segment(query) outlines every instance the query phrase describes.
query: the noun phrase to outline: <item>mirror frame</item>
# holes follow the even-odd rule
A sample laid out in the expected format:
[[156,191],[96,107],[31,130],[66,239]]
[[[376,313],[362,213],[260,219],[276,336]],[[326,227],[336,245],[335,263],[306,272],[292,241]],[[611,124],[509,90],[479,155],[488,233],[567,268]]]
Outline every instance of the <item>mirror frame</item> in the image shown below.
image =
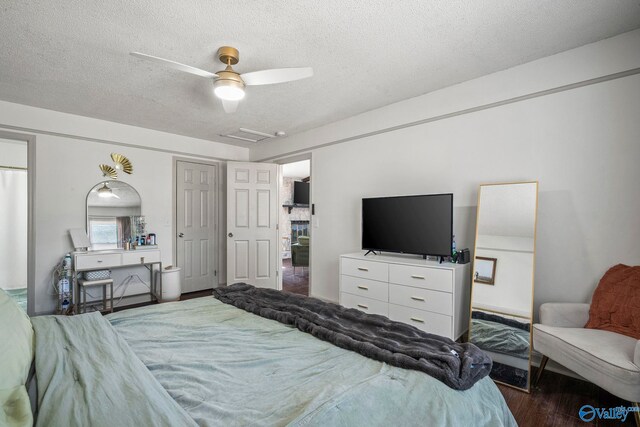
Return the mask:
[[[98,186],[104,183],[117,182],[123,183],[130,187],[138,196],[140,200],[140,216],[142,216],[142,198],[138,190],[133,186],[127,182],[120,180],[110,180],[106,179],[100,181],[92,186],[87,193],[85,200],[85,230],[90,242],[89,219],[89,200],[88,200],[92,190]],[[105,251],[113,250],[117,250],[122,248],[116,248],[112,249],[96,249],[99,250],[107,250]],[[94,251],[91,246],[87,249],[90,251]]]
[[[537,181],[521,181],[498,183],[480,184],[478,188],[475,237],[472,270],[472,276],[474,275],[476,264],[476,257],[478,237],[479,219],[481,204],[481,193],[482,187],[511,185],[524,184],[535,184],[536,190],[534,225],[532,260],[531,285],[531,302],[529,324],[530,322],[529,339],[529,349],[528,368],[527,387],[523,388],[491,378],[495,382],[527,393],[531,393],[531,366],[533,350],[533,332],[535,273],[536,263],[537,234],[538,216],[539,190],[539,182]],[[471,288],[469,314],[469,327],[467,337],[467,341],[471,343],[473,303],[473,292],[475,287],[474,283],[476,283],[473,277],[472,277]],[[493,313],[518,317],[511,314],[493,311]],[[495,263],[494,265],[494,281],[495,279]],[[484,311],[491,312],[491,310],[483,310]],[[482,285],[487,283],[480,282]]]
[[[474,264],[473,262],[474,270],[473,268],[474,273],[473,282],[475,283],[479,283],[491,285],[495,285],[495,278],[497,263],[497,258],[481,257],[474,257]],[[492,272],[490,277],[478,276],[475,274],[477,273],[475,269],[476,264],[476,260],[480,260],[492,262]],[[482,280],[486,278],[488,280]]]

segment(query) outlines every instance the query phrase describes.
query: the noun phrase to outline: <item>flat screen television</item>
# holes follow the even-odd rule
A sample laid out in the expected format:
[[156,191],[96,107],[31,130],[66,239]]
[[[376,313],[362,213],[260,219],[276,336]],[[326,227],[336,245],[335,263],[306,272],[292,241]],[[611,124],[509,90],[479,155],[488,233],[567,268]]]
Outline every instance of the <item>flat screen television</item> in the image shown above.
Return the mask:
[[366,250],[401,253],[438,256],[451,256],[453,225],[453,194],[444,194],[371,198],[362,198],[362,249]]
[[308,182],[294,181],[293,203],[296,204],[309,205],[309,188],[310,184]]

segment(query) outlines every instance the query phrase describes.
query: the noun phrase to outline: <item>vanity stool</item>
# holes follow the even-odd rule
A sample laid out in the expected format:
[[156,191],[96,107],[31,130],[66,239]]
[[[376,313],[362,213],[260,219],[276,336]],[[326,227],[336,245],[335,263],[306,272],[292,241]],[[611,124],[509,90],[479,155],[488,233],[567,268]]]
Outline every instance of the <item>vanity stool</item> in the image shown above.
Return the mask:
[[[92,280],[88,280],[82,279],[78,280],[79,301],[78,308],[78,314],[86,313],[87,301],[87,288],[102,286],[102,309],[100,310],[102,313],[113,312],[113,279],[109,278],[110,279]],[[107,300],[107,287],[110,287],[109,297]]]

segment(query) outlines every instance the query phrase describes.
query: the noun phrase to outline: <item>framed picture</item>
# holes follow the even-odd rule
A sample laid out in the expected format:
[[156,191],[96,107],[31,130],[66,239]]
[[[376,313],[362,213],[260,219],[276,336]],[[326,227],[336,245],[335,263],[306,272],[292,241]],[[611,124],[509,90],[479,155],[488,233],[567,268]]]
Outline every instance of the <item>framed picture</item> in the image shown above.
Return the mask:
[[474,275],[474,282],[479,283],[494,285],[495,279],[497,259],[495,258],[479,257],[475,257],[474,268],[475,268]]

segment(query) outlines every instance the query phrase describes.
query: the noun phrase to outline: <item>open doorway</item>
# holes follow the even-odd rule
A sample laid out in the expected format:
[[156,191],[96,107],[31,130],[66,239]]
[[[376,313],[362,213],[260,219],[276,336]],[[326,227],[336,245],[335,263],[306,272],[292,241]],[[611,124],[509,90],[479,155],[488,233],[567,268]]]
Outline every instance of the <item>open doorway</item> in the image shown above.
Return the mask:
[[3,237],[0,241],[0,287],[15,300],[27,312],[27,304],[28,216],[28,182],[27,178],[28,146],[26,141],[0,138],[0,189],[0,227],[3,231]]
[[282,291],[290,292],[308,296],[310,281],[310,249],[311,227],[310,223],[311,217],[310,190],[311,160],[305,160],[282,164],[282,178],[280,192],[280,234],[282,246]]

